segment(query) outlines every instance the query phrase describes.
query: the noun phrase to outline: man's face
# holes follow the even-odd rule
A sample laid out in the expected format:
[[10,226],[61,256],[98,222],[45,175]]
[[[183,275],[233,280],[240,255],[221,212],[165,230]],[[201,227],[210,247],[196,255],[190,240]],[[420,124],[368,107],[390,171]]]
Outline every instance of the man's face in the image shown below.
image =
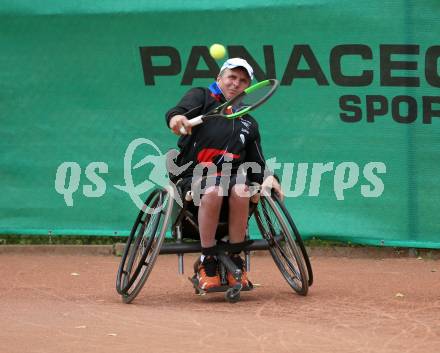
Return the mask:
[[225,69],[217,78],[217,83],[223,94],[227,100],[231,99],[231,98],[240,93],[250,85],[251,81],[248,75],[246,69],[238,67],[231,69]]

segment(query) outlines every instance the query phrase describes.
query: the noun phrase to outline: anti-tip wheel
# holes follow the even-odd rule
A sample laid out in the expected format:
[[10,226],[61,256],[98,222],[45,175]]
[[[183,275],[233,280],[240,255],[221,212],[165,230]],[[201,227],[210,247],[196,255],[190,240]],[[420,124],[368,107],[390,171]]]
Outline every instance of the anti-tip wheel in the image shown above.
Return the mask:
[[225,295],[225,299],[230,303],[235,303],[239,301],[240,299],[240,291],[233,288],[229,288],[226,292]]

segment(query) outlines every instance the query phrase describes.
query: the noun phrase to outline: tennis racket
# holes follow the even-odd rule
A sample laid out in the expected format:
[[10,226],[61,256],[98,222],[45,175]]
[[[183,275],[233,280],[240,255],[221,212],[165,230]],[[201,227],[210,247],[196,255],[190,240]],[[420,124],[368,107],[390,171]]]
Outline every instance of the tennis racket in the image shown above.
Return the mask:
[[[266,102],[273,94],[279,86],[279,82],[274,79],[269,79],[260,82],[245,89],[245,90],[226,102],[205,114],[201,115],[189,120],[190,125],[193,127],[198,125],[211,118],[216,117],[216,118],[220,117],[230,119],[234,119],[242,116],[257,108]],[[183,126],[179,129],[182,134],[187,133]]]

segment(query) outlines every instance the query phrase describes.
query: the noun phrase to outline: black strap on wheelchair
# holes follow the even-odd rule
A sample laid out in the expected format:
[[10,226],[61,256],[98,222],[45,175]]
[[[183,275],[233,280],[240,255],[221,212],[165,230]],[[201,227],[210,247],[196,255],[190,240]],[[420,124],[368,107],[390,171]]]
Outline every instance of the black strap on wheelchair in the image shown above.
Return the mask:
[[217,254],[218,250],[217,245],[214,245],[216,246],[206,248],[202,247],[201,250],[202,254],[206,256],[213,256]]
[[242,252],[245,248],[251,245],[254,241],[252,240],[248,240],[238,243],[231,244],[231,243],[219,240],[216,246],[205,248],[202,247],[201,250],[202,254],[206,256],[214,256],[216,255],[220,252],[226,252],[232,254],[238,254]]
[[234,254],[238,254],[242,252],[243,250],[254,242],[253,240],[248,240],[238,243],[234,243],[232,244],[228,242],[219,241],[217,245],[218,249],[223,251]]

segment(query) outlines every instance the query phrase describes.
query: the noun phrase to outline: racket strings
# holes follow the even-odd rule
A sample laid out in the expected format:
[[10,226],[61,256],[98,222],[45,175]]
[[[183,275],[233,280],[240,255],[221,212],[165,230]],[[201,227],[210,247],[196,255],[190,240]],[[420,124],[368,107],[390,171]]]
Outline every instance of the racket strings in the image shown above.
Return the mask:
[[224,110],[224,112],[226,115],[238,113],[243,110],[256,107],[265,102],[272,94],[276,87],[272,84],[268,84],[255,89],[248,93],[242,94],[231,100]]

